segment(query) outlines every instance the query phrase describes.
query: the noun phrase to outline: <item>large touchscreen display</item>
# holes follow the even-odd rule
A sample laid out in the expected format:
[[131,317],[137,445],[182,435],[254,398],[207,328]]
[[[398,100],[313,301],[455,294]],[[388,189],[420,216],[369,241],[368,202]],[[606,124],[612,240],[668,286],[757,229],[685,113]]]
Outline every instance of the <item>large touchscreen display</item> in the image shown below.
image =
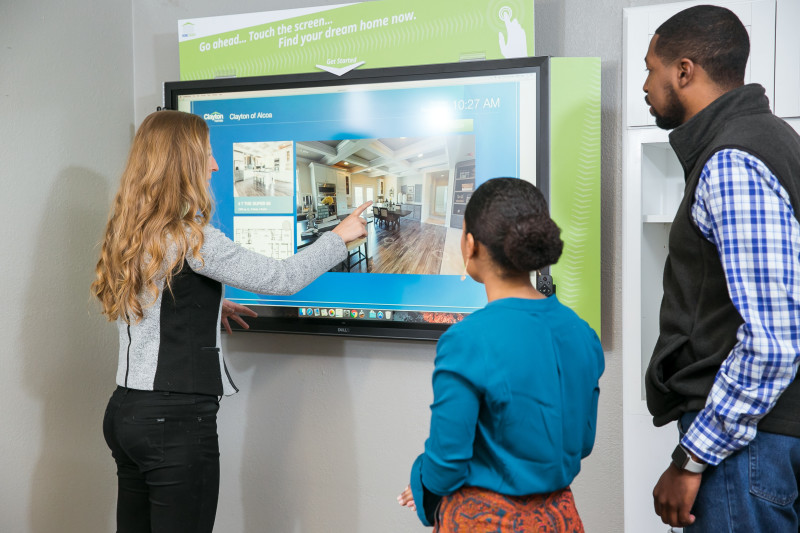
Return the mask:
[[238,244],[278,260],[302,251],[364,201],[374,202],[366,212],[368,237],[349,246],[347,259],[294,296],[269,296],[226,287],[226,298],[258,308],[262,316],[338,321],[452,323],[487,303],[483,287],[462,274],[464,269],[460,246],[464,209],[473,191],[487,180],[501,175],[537,181],[537,148],[538,70],[505,74],[473,72],[467,75],[428,79],[365,81],[353,83],[179,95],[177,108],[203,117],[209,126],[212,147],[219,169],[211,178],[216,205],[215,224]]

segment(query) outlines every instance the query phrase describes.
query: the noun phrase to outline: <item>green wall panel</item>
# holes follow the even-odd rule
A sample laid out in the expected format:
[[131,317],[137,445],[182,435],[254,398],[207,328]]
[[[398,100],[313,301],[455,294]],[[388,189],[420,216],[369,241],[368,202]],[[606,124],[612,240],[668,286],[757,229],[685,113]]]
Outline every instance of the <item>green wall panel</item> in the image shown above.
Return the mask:
[[565,245],[562,257],[551,269],[560,301],[572,308],[599,333],[601,324],[600,309],[601,288],[600,267],[601,236],[600,219],[601,185],[600,181],[601,155],[601,66],[599,58],[552,58],[550,72],[550,129],[551,133],[550,200],[551,215],[561,228]]

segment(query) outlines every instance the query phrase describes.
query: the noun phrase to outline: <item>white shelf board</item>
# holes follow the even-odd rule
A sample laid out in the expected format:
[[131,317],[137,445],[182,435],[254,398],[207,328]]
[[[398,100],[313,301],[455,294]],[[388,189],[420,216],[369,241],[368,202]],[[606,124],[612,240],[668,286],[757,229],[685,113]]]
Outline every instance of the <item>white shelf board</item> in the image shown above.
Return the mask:
[[659,214],[650,214],[648,215],[643,215],[643,223],[672,223],[675,215]]

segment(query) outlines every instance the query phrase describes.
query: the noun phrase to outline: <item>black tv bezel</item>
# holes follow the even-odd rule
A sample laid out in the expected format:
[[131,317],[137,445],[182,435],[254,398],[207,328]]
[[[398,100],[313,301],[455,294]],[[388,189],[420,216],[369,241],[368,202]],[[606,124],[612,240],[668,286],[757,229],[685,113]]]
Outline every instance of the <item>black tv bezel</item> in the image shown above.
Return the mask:
[[[440,79],[536,72],[537,93],[536,106],[536,162],[537,186],[549,201],[549,56],[523,58],[368,69],[356,69],[339,76],[324,71],[309,73],[235,78],[164,82],[162,109],[178,109],[178,98],[184,95],[353,85],[357,84]],[[258,332],[436,341],[451,324],[439,323],[388,321],[361,319],[320,319],[304,317],[260,317],[246,319],[250,327],[247,331]],[[253,305],[254,310],[272,307]]]

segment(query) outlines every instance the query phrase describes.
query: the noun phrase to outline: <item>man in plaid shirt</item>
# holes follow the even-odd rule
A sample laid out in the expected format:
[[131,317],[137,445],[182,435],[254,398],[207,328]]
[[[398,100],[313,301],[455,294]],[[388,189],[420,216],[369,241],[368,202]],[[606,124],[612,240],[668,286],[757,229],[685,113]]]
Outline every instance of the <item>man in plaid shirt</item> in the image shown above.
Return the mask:
[[676,14],[656,30],[645,59],[648,75],[643,89],[658,126],[672,131],[669,140],[684,169],[686,181],[684,197],[671,228],[660,319],[660,335],[646,374],[647,401],[656,426],[677,420],[681,439],[653,493],[655,510],[666,524],[685,527],[685,532],[797,532],[799,527],[798,477],[800,473],[800,382],[794,383],[800,356],[800,149],[800,136],[771,113],[763,87],[743,84],[750,39],[738,18],[726,8],[699,5]]

